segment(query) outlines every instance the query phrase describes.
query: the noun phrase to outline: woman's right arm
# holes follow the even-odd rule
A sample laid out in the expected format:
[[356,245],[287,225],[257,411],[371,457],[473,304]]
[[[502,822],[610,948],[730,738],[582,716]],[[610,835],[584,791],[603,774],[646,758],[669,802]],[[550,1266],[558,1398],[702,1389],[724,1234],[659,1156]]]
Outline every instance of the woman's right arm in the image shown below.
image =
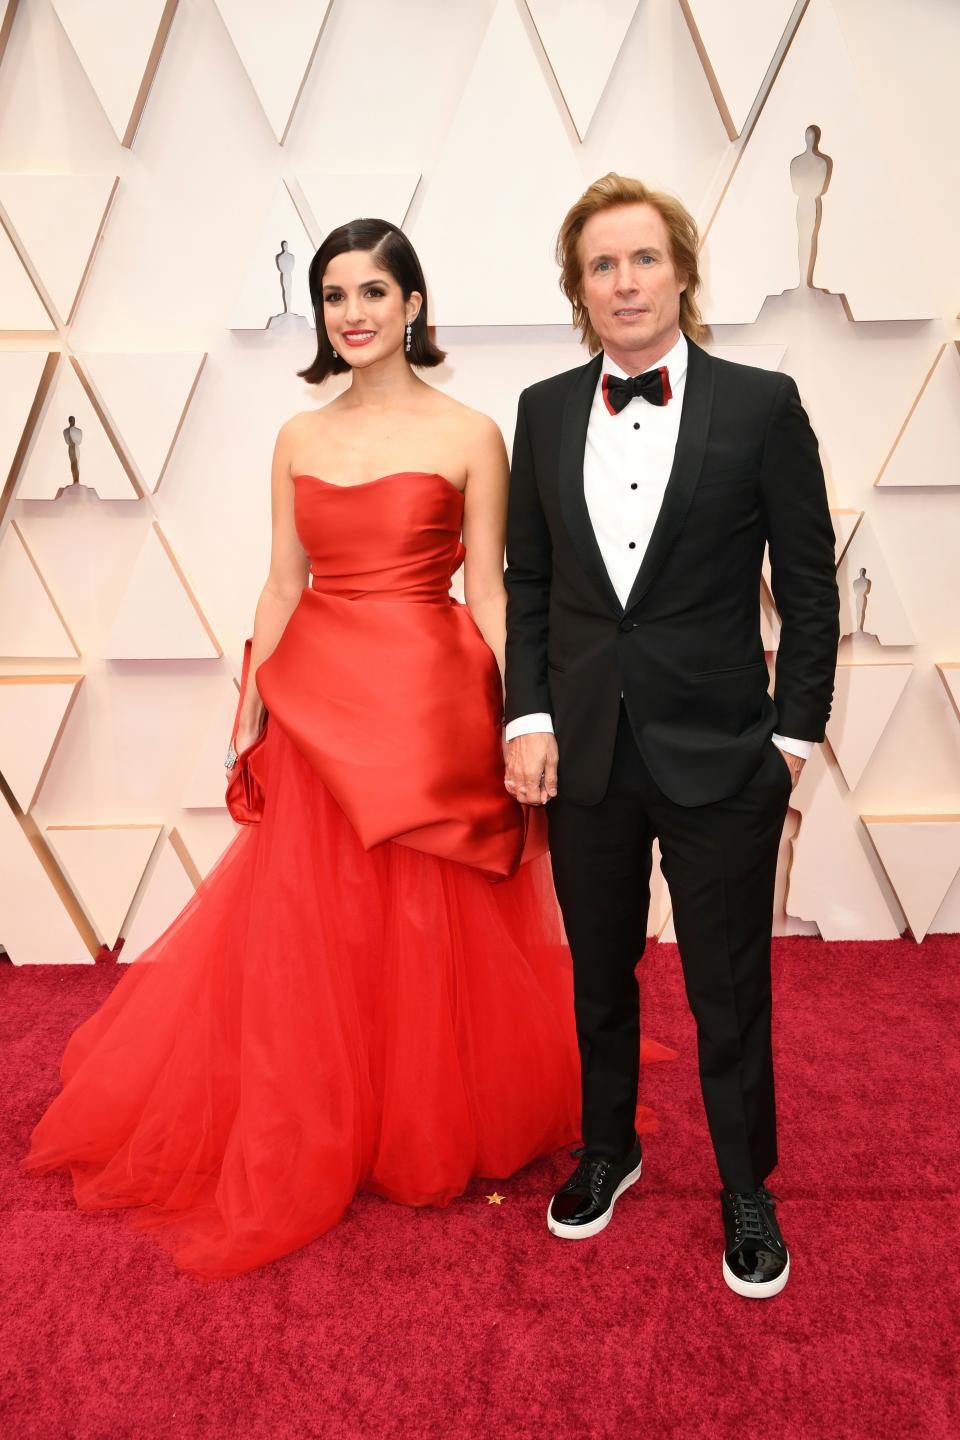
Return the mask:
[[247,685],[239,718],[235,745],[238,752],[254,741],[262,728],[264,706],[255,683],[256,668],[273,652],[300,597],[309,573],[309,559],[302,546],[294,524],[294,484],[291,474],[291,432],[297,421],[291,420],[281,427],[275,446],[271,472],[272,541],[269,572],[256,608]]

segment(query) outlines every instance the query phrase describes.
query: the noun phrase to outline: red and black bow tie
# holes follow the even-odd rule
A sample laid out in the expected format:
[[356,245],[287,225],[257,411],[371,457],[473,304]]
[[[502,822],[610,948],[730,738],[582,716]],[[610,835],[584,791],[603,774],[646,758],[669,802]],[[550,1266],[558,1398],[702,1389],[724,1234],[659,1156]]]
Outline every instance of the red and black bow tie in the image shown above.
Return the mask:
[[603,374],[602,391],[605,404],[611,414],[619,414],[635,396],[641,396],[655,406],[665,406],[672,397],[668,368],[663,366],[631,378],[623,378],[607,373]]

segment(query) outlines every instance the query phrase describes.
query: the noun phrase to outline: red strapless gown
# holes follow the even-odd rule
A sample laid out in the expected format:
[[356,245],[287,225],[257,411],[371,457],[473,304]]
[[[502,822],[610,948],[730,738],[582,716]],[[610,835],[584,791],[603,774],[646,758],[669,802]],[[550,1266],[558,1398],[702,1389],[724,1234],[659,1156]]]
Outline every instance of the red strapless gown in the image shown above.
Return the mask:
[[[359,1187],[410,1205],[446,1205],[476,1175],[499,1178],[578,1137],[579,1077],[569,965],[551,884],[541,811],[526,812],[503,790],[498,666],[465,607],[449,599],[450,577],[461,561],[462,495],[440,475],[405,471],[361,486],[337,487],[307,475],[296,479],[296,524],[311,559],[311,577],[274,653],[256,672],[270,717],[258,759],[266,797],[261,821],[241,830],[178,917],[126,972],[104,1005],[71,1036],[60,1068],[64,1086],[35,1129],[25,1166],[34,1172],[69,1166],[78,1205],[86,1209],[138,1206],[134,1220],[165,1235],[180,1266],[210,1276],[234,1275],[291,1251],[333,1226]],[[645,1059],[671,1054],[647,1043]],[[652,1128],[650,1112],[639,1111],[639,1128]]]

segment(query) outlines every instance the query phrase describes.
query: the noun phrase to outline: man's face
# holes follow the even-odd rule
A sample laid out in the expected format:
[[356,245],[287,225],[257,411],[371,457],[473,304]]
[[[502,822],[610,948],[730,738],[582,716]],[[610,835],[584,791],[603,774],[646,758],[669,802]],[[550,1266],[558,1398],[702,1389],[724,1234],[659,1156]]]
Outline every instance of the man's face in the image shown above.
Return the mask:
[[607,351],[616,359],[639,351],[646,362],[656,359],[672,346],[679,329],[680,296],[686,287],[686,278],[676,275],[667,230],[659,211],[647,203],[629,203],[598,212],[586,221],[579,240],[583,271],[581,294],[591,322]]

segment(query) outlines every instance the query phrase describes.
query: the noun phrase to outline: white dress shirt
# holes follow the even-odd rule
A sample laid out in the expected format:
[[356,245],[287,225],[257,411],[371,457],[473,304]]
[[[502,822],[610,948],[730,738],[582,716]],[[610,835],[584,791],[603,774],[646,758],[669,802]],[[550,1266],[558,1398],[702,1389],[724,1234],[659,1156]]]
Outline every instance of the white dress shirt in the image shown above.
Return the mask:
[[[672,399],[658,407],[641,396],[633,397],[622,412],[612,416],[603,397],[602,378],[605,373],[630,378],[605,352],[589,418],[583,465],[584,493],[589,516],[605,566],[621,604],[625,607],[661,507],[676,448],[687,368],[687,341],[682,331],[672,348],[648,369],[667,367]],[[554,731],[550,714],[536,713],[515,718],[505,729],[506,741],[526,733]],[[774,743],[793,754],[809,759],[813,742],[773,735]]]

